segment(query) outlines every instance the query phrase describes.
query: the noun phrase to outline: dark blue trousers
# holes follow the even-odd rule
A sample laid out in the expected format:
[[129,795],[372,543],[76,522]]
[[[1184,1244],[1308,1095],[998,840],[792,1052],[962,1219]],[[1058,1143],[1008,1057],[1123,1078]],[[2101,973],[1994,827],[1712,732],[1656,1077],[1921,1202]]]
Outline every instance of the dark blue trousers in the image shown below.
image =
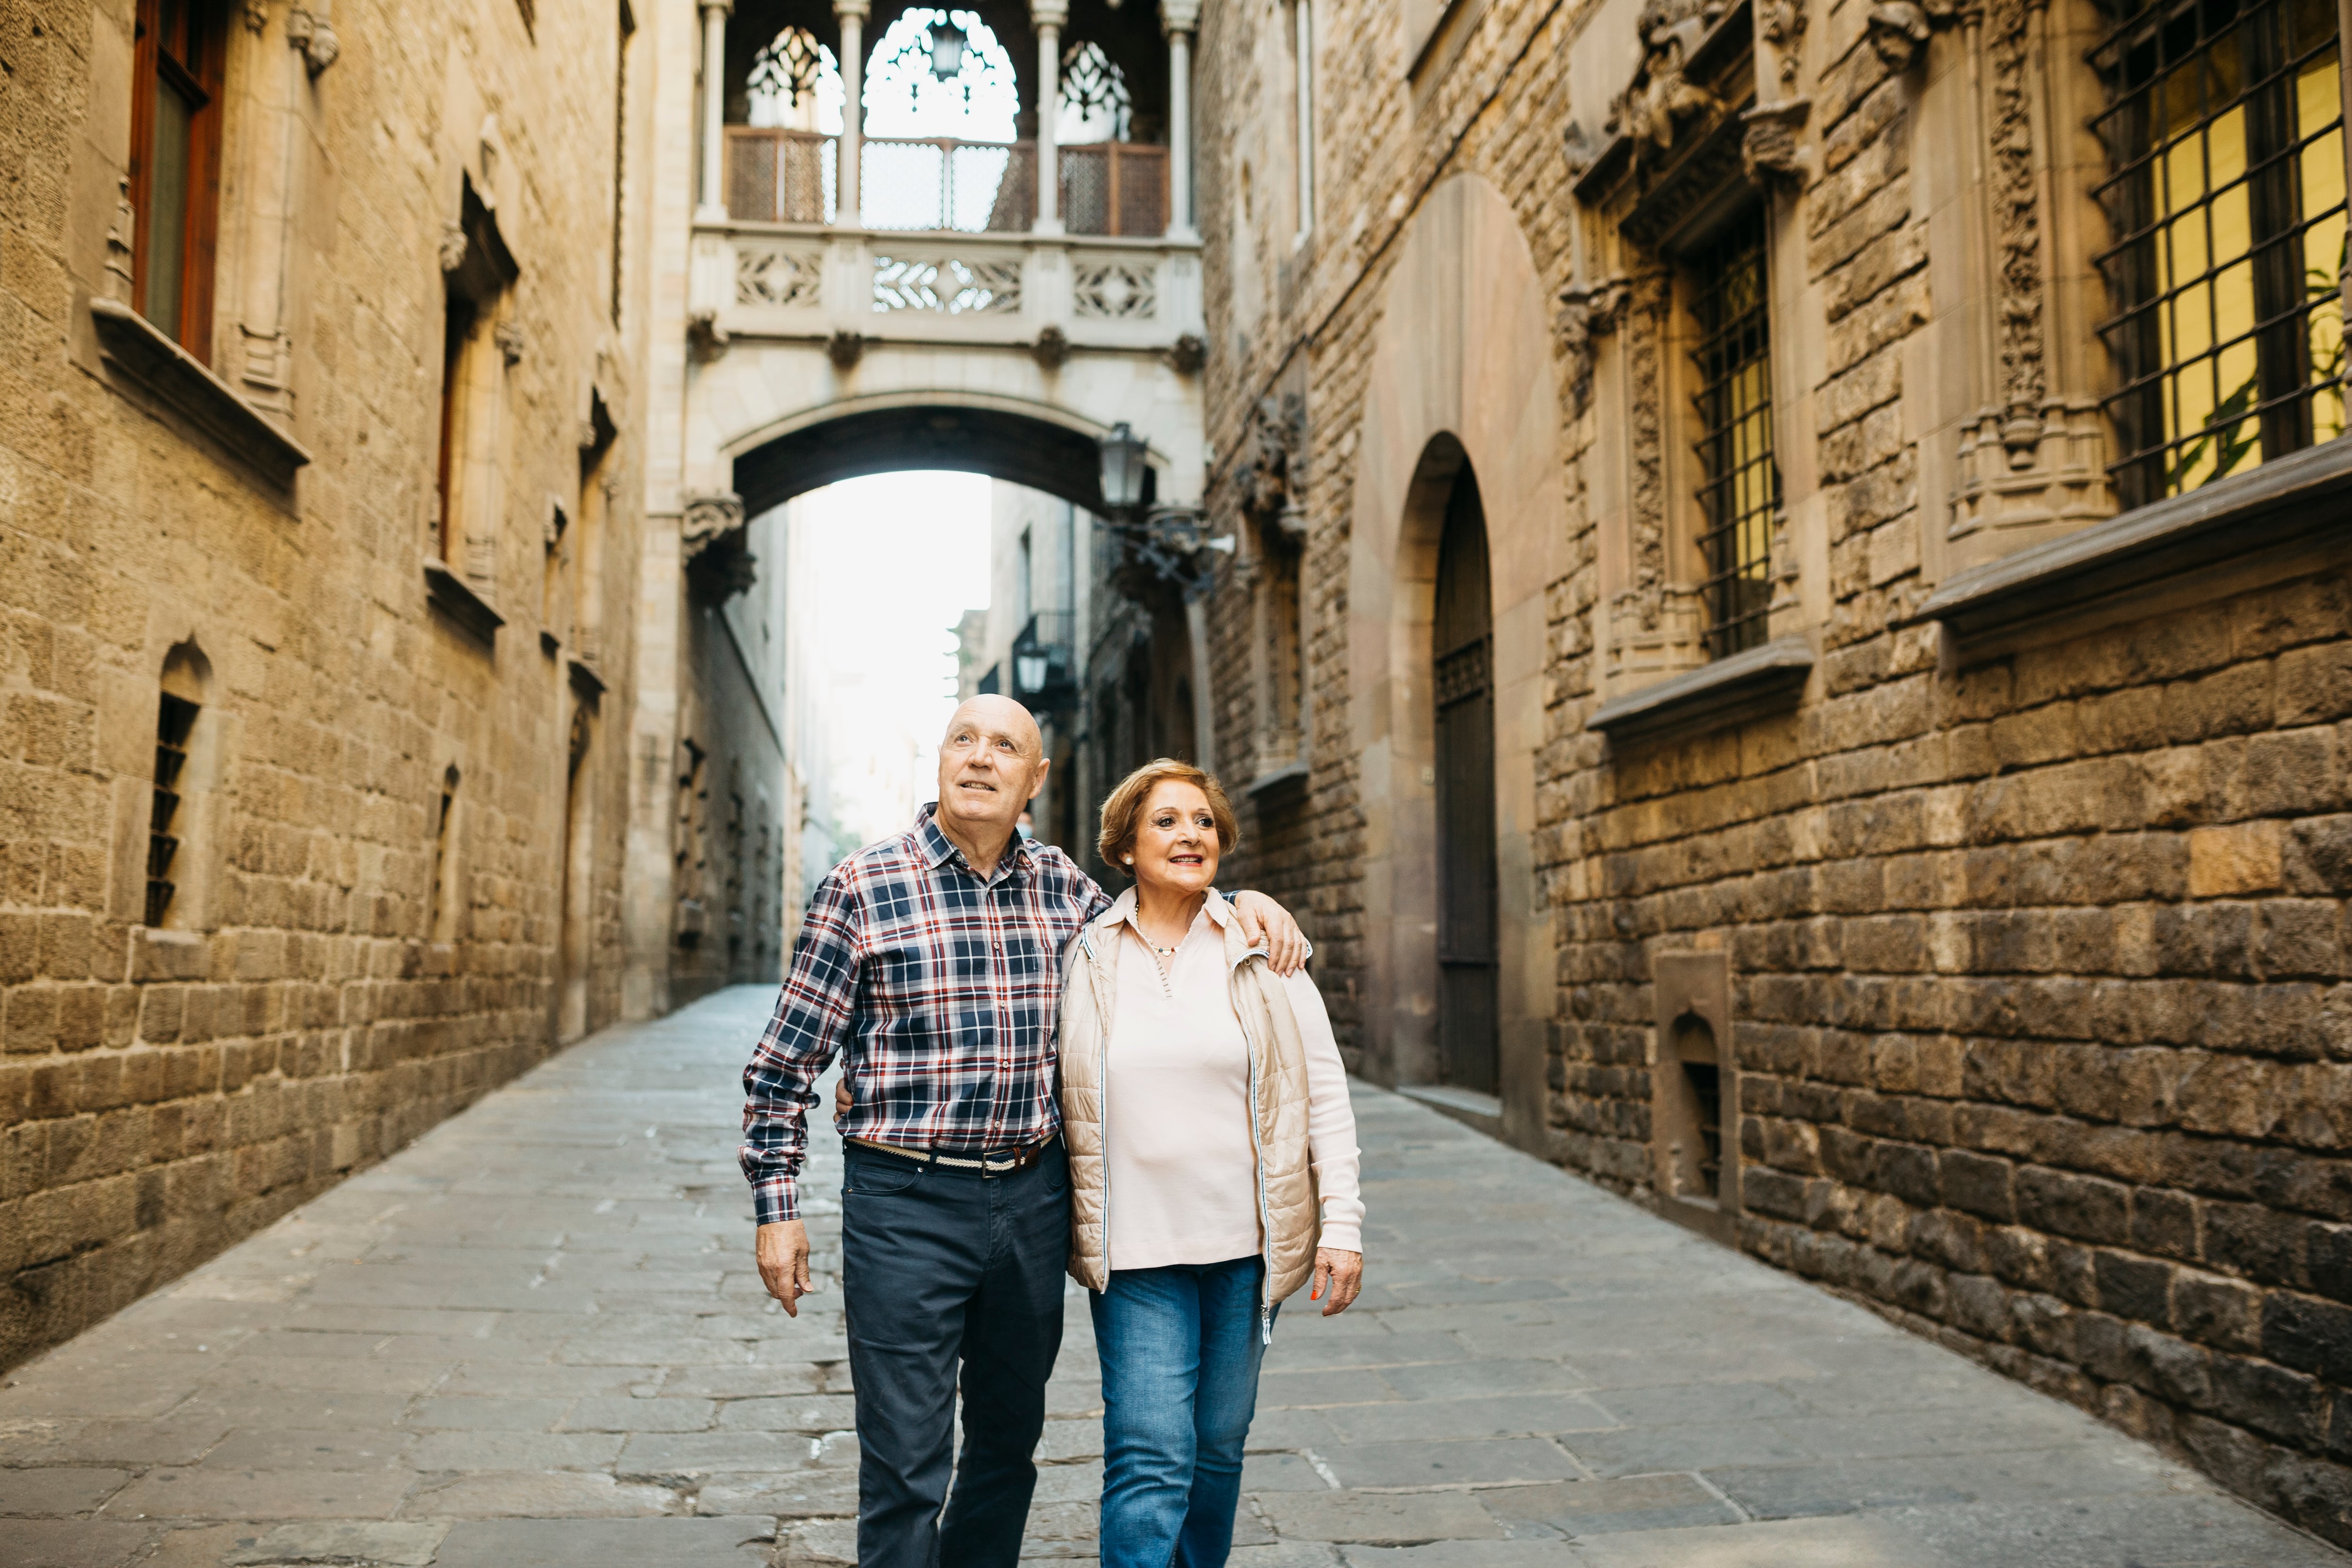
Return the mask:
[[[1031,1170],[992,1177],[847,1146],[843,1204],[843,1269],[846,1326],[860,1447],[858,1548],[861,1568],[1014,1568],[1036,1479],[1034,1458],[1063,1328],[1063,1283],[1069,1243],[1067,1154],[1058,1139]],[[949,1500],[955,1397],[961,1381],[964,1433]]]

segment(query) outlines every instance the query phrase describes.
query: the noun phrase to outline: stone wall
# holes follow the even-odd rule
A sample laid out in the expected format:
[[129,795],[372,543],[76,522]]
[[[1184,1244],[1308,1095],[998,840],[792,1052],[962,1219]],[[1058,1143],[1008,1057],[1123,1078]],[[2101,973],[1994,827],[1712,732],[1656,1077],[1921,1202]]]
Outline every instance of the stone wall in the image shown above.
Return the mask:
[[[2006,540],[1953,527],[1954,355],[1973,351],[1966,287],[1938,281],[1930,233],[1954,195],[1911,158],[1923,136],[1952,134],[1958,36],[1938,31],[1909,64],[1847,4],[1759,13],[1811,105],[1798,172],[1771,184],[1777,422],[1789,523],[1772,633],[1802,637],[1816,662],[1798,700],[1736,722],[1611,743],[1585,724],[1608,695],[1609,596],[1626,588],[1625,346],[1565,321],[1555,343],[1564,573],[1548,584],[1536,825],[1522,846],[1555,935],[1552,1016],[1541,1107],[1520,1108],[1527,1145],[2194,1458],[2237,1490],[2336,1541],[2352,1541],[2345,1414],[2352,1409],[2352,1028],[2345,903],[2352,889],[2352,573],[2339,534],[2212,575],[2176,577],[2081,626],[2057,620],[2005,645],[1912,619],[1940,582],[2086,520]],[[1475,177],[1507,200],[1548,293],[1606,279],[1614,237],[1571,196],[1561,134],[1571,117],[1596,132],[1608,105],[1570,90],[1631,35],[1631,5],[1462,5],[1423,49],[1421,7],[1321,0],[1317,228],[1306,250],[1237,210],[1236,160],[1283,142],[1268,44],[1288,10],[1213,3],[1202,36],[1213,510],[1236,527],[1250,409],[1290,377],[1304,379],[1313,771],[1296,796],[1246,807],[1242,879],[1302,908],[1352,1065],[1393,1080],[1392,1022],[1365,1010],[1385,964],[1368,868],[1395,851],[1367,826],[1409,819],[1372,795],[1402,717],[1351,711],[1368,633],[1350,574],[1399,519],[1354,515],[1378,385],[1392,269],[1442,180]],[[1690,952],[1725,959],[1737,1089],[1726,1206],[1710,1211],[1662,1190],[1657,957]],[[1228,578],[1215,607],[1222,757],[1247,742],[1248,584]],[[1467,258],[1460,288],[1474,297],[1502,270]],[[1491,537],[1525,524],[1488,500]]]
[[[507,0],[335,6],[328,51],[309,11],[275,3],[227,6],[221,240],[211,353],[216,392],[157,391],[101,353],[92,305],[123,291],[107,265],[129,145],[131,0],[102,0],[1,15],[5,363],[0,374],[0,1366],[73,1332],[400,1144],[576,1034],[618,1016],[626,748],[644,546],[640,265],[616,268],[614,94],[620,6],[539,18]],[[446,241],[467,182],[488,199],[520,273],[500,308],[499,503],[470,520],[489,539],[472,592],[505,619],[492,633],[429,596]],[[161,689],[170,683],[200,701],[176,824],[179,891],[163,929],[149,930],[143,897]],[[289,486],[205,417],[242,398],[309,454]]]

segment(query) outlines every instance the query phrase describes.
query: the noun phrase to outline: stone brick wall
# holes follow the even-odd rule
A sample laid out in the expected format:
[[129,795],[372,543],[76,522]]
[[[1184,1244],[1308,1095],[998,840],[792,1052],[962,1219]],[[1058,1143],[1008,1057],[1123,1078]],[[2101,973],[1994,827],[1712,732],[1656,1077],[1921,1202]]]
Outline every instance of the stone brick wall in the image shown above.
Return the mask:
[[[1778,205],[1803,268],[1775,321],[1776,343],[1815,370],[1780,426],[1791,471],[1811,468],[1796,551],[1810,573],[1794,618],[1820,661],[1800,707],[1701,734],[1612,747],[1590,731],[1605,620],[1596,486],[1623,432],[1572,398],[1559,411],[1571,572],[1548,587],[1549,654],[1533,858],[1555,914],[1558,985],[1543,1152],[1642,1202],[1658,1204],[1651,1121],[1654,953],[1715,950],[1727,956],[1742,1119],[1734,1132],[1746,1209],[1728,1227],[1738,1245],[2181,1452],[2243,1494],[2336,1541],[2352,1539],[2352,1005],[2345,900],[2352,893],[2352,563],[2327,544],[2268,585],[2230,594],[2189,582],[2147,597],[2136,618],[1990,655],[1906,621],[1933,588],[1947,503],[1921,479],[1929,326],[1928,216],[1913,186],[1922,75],[1891,68],[1851,4],[1814,14],[1804,39],[1812,168]],[[1571,201],[1559,137],[1571,110],[1595,127],[1606,106],[1568,102],[1569,54],[1599,6],[1475,6],[1446,70],[1408,81],[1398,6],[1323,0],[1320,226],[1286,309],[1259,268],[1234,265],[1223,137],[1272,138],[1247,114],[1264,9],[1213,3],[1203,27],[1202,197],[1212,336],[1208,420],[1223,470],[1251,406],[1298,358],[1306,361],[1314,765],[1303,799],[1280,815],[1253,810],[1242,875],[1306,910],[1335,1017],[1360,1063],[1364,816],[1348,676],[1351,533],[1396,522],[1349,515],[1373,339],[1394,242],[1439,174],[1475,173],[1509,199],[1548,287],[1570,282]],[[1221,674],[1245,668],[1249,620],[1232,584],[1213,612]],[[1253,279],[1268,292],[1238,342],[1231,290]],[[1249,719],[1221,712],[1220,750],[1244,743]]]
[[[578,865],[586,915],[584,1028],[617,1016],[623,825],[629,819],[628,713],[642,532],[641,308],[611,300],[612,95],[617,7],[542,17],[534,39],[510,0],[336,6],[341,58],[300,86],[296,134],[256,110],[290,63],[285,6],[229,6],[222,268],[213,358],[233,382],[256,257],[258,149],[296,148],[299,200],[282,234],[290,354],[283,426],[312,456],[289,493],[268,487],[163,400],[131,385],[98,354],[88,301],[106,290],[106,237],[126,153],[131,0],[1,13],[0,321],[0,1366],[72,1333],[405,1141],[549,1052],[556,1037],[567,768],[574,692],[571,614],[542,616],[550,506],[576,510],[592,384],[615,426],[593,660],[610,688],[591,710],[580,796],[605,828]],[[503,195],[497,219],[522,272],[512,297],[520,351],[506,379],[504,495],[488,594],[506,618],[491,648],[429,605],[418,560],[430,545],[444,304],[438,249],[455,211],[458,161]],[[205,891],[175,930],[141,924],[160,680],[170,650],[193,645],[211,669],[197,727],[205,796],[184,809],[181,866]],[[429,907],[445,777],[459,772],[444,867],[456,904],[442,932]],[[499,167],[476,161],[485,114],[495,115]]]

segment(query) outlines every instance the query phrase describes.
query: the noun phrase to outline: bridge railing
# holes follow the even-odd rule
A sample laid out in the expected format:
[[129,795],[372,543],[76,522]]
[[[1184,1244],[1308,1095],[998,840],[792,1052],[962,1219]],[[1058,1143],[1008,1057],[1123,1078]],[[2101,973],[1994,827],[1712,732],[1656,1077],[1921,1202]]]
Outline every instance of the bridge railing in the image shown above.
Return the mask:
[[[867,138],[861,143],[860,214],[867,229],[906,232],[1023,233],[1036,221],[1036,147],[1034,142],[973,142],[944,139]],[[759,223],[833,225],[838,217],[839,138],[812,132],[736,126],[728,128],[728,210],[731,218]],[[1104,142],[1058,148],[1059,205],[1066,233],[1086,236],[1153,237],[1166,232],[1169,207],[1167,148],[1149,144]]]

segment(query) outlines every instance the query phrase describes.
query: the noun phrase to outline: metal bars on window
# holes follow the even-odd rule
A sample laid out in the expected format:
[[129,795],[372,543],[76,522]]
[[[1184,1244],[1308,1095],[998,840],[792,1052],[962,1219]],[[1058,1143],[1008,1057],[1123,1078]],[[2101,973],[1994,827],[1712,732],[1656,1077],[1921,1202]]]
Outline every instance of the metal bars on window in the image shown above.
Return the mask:
[[1696,447],[1700,462],[1704,529],[1699,542],[1707,573],[1702,590],[1709,623],[1706,636],[1710,658],[1721,658],[1763,642],[1770,597],[1769,559],[1781,491],[1773,445],[1764,214],[1759,209],[1741,219],[1692,260],[1693,310],[1700,339],[1692,356],[1702,384],[1694,400],[1703,435]]
[[150,927],[163,926],[177,889],[170,876],[182,841],[172,834],[182,798],[176,788],[187,758],[187,746],[199,705],[166,692],[161,695],[151,811],[151,827],[144,922]]
[[2345,258],[2346,187],[2337,11],[2333,0],[2115,0],[2119,20],[2091,56],[2107,85],[2108,107],[2095,122],[2107,152],[2112,174],[2097,190],[2116,243],[2097,257],[2116,313],[2099,328],[2116,364],[2120,389],[2106,401],[2120,450],[2112,470],[2123,506],[2139,506],[2342,434],[2345,426],[2343,309],[2339,279]]

